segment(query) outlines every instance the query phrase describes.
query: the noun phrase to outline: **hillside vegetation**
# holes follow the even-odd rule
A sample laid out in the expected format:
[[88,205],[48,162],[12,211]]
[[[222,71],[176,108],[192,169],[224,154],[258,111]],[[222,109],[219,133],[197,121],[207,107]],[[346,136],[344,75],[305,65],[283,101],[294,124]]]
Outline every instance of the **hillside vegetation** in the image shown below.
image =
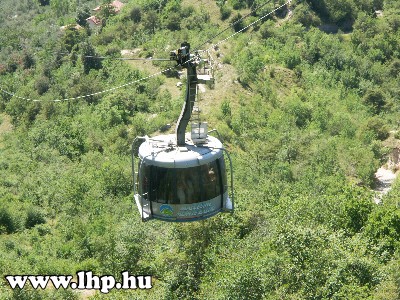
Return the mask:
[[[1,0],[0,6],[0,159],[0,299],[184,299],[400,299],[400,183],[396,181],[379,206],[373,202],[376,170],[385,163],[391,150],[382,143],[390,136],[399,139],[400,101],[400,2],[396,0],[296,0],[217,46],[211,47],[281,5],[286,1],[241,0],[145,0],[125,1],[120,13],[102,9],[98,16],[102,21],[98,29],[90,29],[84,21],[102,1],[48,0]],[[209,49],[217,64],[214,89],[207,89],[203,96],[203,119],[219,131],[234,161],[235,212],[188,224],[173,224],[156,221],[142,223],[133,200],[130,147],[137,135],[153,135],[165,124],[175,124],[183,102],[182,92],[175,85],[178,79],[167,73],[136,81],[171,67],[171,62],[142,62],[87,58],[94,54],[120,58],[122,49],[131,49],[136,57],[165,58],[184,41],[190,42],[192,49]],[[90,270],[97,275],[115,275],[118,279],[125,270],[135,275],[153,275],[153,288],[148,291],[111,291],[107,295],[96,292],[87,293],[51,288],[43,291],[30,288],[11,290],[3,277],[12,274],[74,274],[81,270]],[[97,95],[57,102],[52,100],[80,97],[127,84],[133,84]],[[232,27],[221,35],[202,45],[232,23]],[[59,27],[79,22],[83,29]],[[259,6],[252,14],[239,20]]]

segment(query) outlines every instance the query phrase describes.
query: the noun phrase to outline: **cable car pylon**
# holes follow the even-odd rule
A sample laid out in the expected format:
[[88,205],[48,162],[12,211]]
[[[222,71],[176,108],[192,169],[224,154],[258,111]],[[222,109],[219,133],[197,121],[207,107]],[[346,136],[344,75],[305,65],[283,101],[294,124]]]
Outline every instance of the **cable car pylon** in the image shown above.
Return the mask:
[[[187,80],[185,101],[177,123],[175,134],[163,135],[152,137],[137,137],[132,144],[132,170],[134,181],[134,200],[138,208],[143,221],[154,219],[173,222],[185,222],[201,220],[211,217],[220,212],[233,212],[234,208],[233,179],[232,160],[219,139],[208,134],[216,130],[207,131],[207,123],[198,120],[191,124],[191,132],[186,134],[186,129],[191,119],[193,108],[196,102],[198,84],[213,82],[212,74],[199,74],[197,68],[203,61],[198,53],[190,54],[190,44],[185,42],[177,51],[171,52],[170,59],[187,70]],[[230,182],[228,186],[225,156],[229,160],[230,174]],[[135,153],[135,146],[138,139],[143,141],[138,150],[137,159]]]

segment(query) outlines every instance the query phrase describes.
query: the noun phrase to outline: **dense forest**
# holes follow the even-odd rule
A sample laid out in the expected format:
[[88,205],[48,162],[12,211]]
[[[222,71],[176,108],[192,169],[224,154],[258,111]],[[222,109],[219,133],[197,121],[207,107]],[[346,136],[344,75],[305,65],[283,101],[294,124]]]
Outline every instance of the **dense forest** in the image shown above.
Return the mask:
[[[393,0],[294,0],[286,4],[280,0],[126,0],[118,13],[103,1],[87,0],[2,0],[0,4],[0,281],[0,299],[385,299],[400,299],[400,184],[397,180],[378,205],[374,201],[375,171],[386,163],[393,149],[400,148],[400,1]],[[137,135],[154,135],[166,124],[172,124],[171,134],[182,106],[184,90],[177,89],[175,75],[162,71],[173,66],[171,62],[127,61],[112,59],[99,60],[88,56],[121,57],[121,50],[129,50],[134,57],[165,58],[184,41],[210,51],[216,62],[215,86],[202,93],[203,116],[212,128],[217,128],[233,160],[234,172],[235,212],[192,223],[142,222],[133,200],[130,146]],[[118,279],[125,270],[134,275],[153,275],[153,288],[149,290],[112,290],[108,295],[95,291],[79,291],[49,288],[44,291],[30,287],[12,290],[3,276],[13,274],[74,274],[81,270],[89,270],[98,275],[115,275]],[[95,13],[100,23],[93,27],[85,21],[99,4],[105,7]]]

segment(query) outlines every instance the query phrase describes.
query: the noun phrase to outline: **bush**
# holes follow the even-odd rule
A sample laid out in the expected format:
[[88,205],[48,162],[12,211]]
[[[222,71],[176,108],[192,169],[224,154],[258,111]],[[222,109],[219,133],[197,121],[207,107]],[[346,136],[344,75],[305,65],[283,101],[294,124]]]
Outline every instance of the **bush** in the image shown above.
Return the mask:
[[141,21],[142,15],[141,8],[137,6],[136,6],[131,9],[130,16],[131,20],[135,23],[139,23]]
[[188,5],[190,6],[185,6],[181,8],[181,10],[180,14],[182,18],[187,18],[191,16],[196,13],[196,10],[194,6],[192,5]]
[[400,61],[399,59],[395,59],[390,65],[389,67],[389,71],[391,76],[395,77],[399,76],[400,72]]
[[35,66],[35,61],[33,55],[29,53],[25,52],[22,57],[22,62],[24,70],[25,69],[29,69]]
[[147,13],[144,18],[143,23],[144,28],[149,31],[153,34],[155,33],[156,28],[158,28],[159,24],[159,18],[156,12],[151,11]]
[[115,56],[119,54],[120,52],[119,48],[117,47],[111,47],[107,49],[106,54],[108,56]]
[[306,126],[311,120],[312,114],[312,110],[310,106],[306,103],[304,103],[295,97],[294,99],[290,99],[286,105],[285,106],[285,110],[290,116],[294,117],[295,123],[297,127],[301,128]]
[[229,0],[229,2],[233,8],[233,9],[237,10],[242,9],[246,7],[246,3],[245,2],[247,1],[233,0]]
[[260,29],[259,33],[260,32],[262,38],[266,39],[274,36],[274,23],[272,20],[268,20],[263,24],[261,25]]
[[241,14],[238,14],[232,18],[232,24],[235,31],[236,32],[237,32],[243,29],[245,26],[244,22],[243,22]]
[[220,9],[220,14],[221,20],[225,20],[229,18],[232,12],[232,10],[230,8],[225,6],[221,6]]
[[374,133],[377,139],[382,140],[384,140],[389,137],[389,129],[385,122],[381,120],[381,119],[377,117],[372,117],[374,118],[370,118],[367,123],[366,128]]
[[179,14],[177,13],[170,13],[166,19],[164,21],[164,25],[168,30],[175,31],[180,30],[181,26],[180,24],[181,18]]
[[93,69],[98,70],[102,68],[102,64],[101,60],[91,57],[94,56],[94,57],[98,56],[93,46],[89,42],[85,42],[81,44],[82,54],[82,61],[85,74],[88,74],[91,69]]
[[372,212],[365,227],[365,234],[378,246],[380,251],[383,252],[388,251],[391,255],[399,247],[400,243],[400,214],[399,210],[394,207],[387,205],[385,205],[377,209]]
[[48,77],[44,76],[42,76],[38,78],[35,83],[35,88],[39,95],[42,95],[47,92],[50,86],[50,82]]
[[32,209],[32,208],[28,210],[27,215],[25,222],[25,227],[29,229],[32,228],[37,225],[46,223],[46,221],[44,217],[41,212],[36,209]]
[[315,27],[320,25],[321,23],[320,19],[315,14],[312,10],[309,9],[309,7],[302,4],[301,4],[296,7],[296,12],[293,17],[294,24],[295,23],[300,23],[305,27],[309,28],[313,26]]
[[9,234],[15,232],[16,228],[16,225],[9,211],[5,208],[1,208],[0,211],[0,234],[4,232]]
[[9,73],[11,73],[15,72],[18,68],[18,63],[12,59],[10,60],[9,60],[6,67],[6,71]]
[[363,99],[364,103],[372,107],[372,109],[374,113],[379,114],[382,110],[386,104],[385,96],[384,95],[382,91],[378,90],[368,90],[366,94]]
[[91,14],[90,9],[87,7],[85,7],[77,11],[76,19],[75,19],[77,23],[78,24],[82,26],[86,26],[87,22],[86,20]]

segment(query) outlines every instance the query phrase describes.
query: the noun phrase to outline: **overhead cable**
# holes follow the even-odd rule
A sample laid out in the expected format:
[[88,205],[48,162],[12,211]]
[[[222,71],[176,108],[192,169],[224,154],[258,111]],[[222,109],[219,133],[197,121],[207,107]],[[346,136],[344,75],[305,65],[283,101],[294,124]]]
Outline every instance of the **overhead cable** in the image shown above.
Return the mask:
[[[98,95],[117,90],[122,88],[151,78],[160,75],[173,69],[175,67],[171,67],[164,70],[160,71],[148,76],[126,83],[122,85],[107,89],[94,93],[89,94],[80,96],[61,99],[46,100],[44,99],[32,99],[24,97],[18,96],[14,93],[8,91],[4,89],[0,85],[0,90],[4,93],[16,98],[28,101],[37,102],[59,102],[75,100],[81,99]],[[236,32],[224,39],[213,45],[203,52],[209,51],[233,37],[240,33],[274,13],[283,7],[291,3],[293,0],[289,0],[273,10],[240,30]],[[209,42],[211,39],[208,40],[208,41],[202,44],[203,45]],[[226,29],[217,35],[219,35],[227,30]],[[192,58],[186,62],[189,62],[195,58]],[[265,5],[265,4],[257,8],[259,9]],[[244,18],[248,16],[247,14]]]

